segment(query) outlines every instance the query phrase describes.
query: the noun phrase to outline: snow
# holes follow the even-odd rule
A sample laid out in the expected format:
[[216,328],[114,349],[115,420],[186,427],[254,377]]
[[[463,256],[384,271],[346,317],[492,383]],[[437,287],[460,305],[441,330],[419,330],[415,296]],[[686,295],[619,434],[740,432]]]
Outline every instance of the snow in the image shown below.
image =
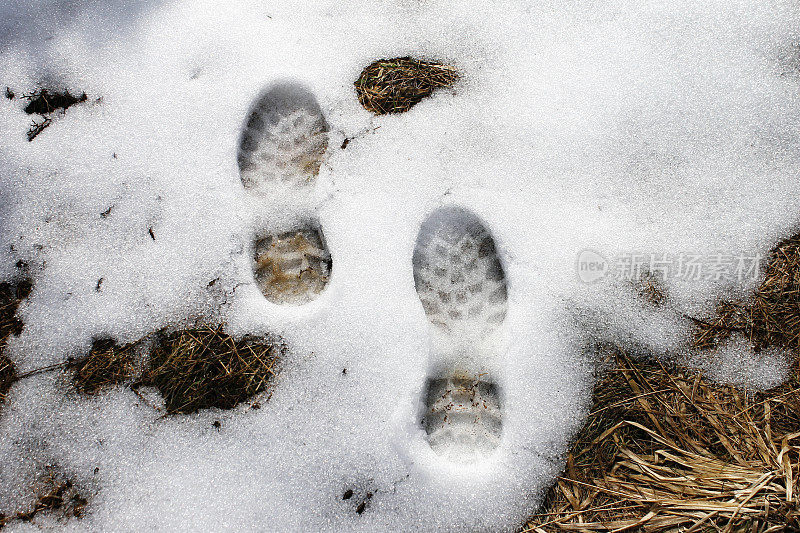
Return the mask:
[[769,349],[754,353],[749,349],[748,340],[739,334],[724,342],[715,352],[712,357],[696,360],[689,360],[688,364],[702,369],[709,378],[739,387],[765,390],[778,386],[791,375],[791,354],[779,349]]
[[[640,353],[685,357],[689,325],[683,315],[709,313],[722,295],[746,295],[758,282],[667,279],[668,306],[649,307],[624,280],[584,284],[576,277],[576,257],[587,248],[611,258],[626,253],[766,254],[776,241],[797,232],[800,197],[798,8],[787,0],[688,2],[505,2],[500,5],[455,0],[358,2],[152,1],[130,2],[13,0],[0,6],[0,81],[20,95],[42,84],[89,95],[88,103],[71,107],[31,143],[24,136],[31,121],[19,99],[0,99],[0,169],[1,273],[9,279],[18,260],[29,263],[36,287],[19,312],[27,327],[6,350],[21,373],[87,352],[93,337],[108,335],[130,343],[164,327],[187,325],[198,317],[224,320],[232,334],[279,333],[292,347],[269,400],[258,410],[240,408],[164,418],[123,386],[91,400],[74,395],[58,372],[18,381],[0,412],[0,511],[10,515],[31,500],[27,487],[45,465],[56,465],[90,495],[85,518],[51,525],[79,530],[241,531],[514,530],[533,512],[562,466],[566,446],[587,412],[596,363],[589,345],[611,340]],[[429,325],[414,286],[412,256],[418,232],[427,215],[443,204],[471,210],[493,234],[508,282],[508,304],[497,379],[502,386],[503,432],[500,447],[485,460],[469,464],[450,463],[432,450],[417,417],[430,363]],[[251,105],[267,86],[294,79],[315,94],[331,130],[328,151],[312,195],[253,196],[243,189],[237,165],[237,142]],[[287,228],[314,211],[334,260],[330,283],[317,299],[301,306],[278,306],[264,299],[253,281],[248,252],[256,232]],[[434,58],[457,66],[462,80],[400,115],[374,117],[359,106],[351,86],[362,68],[377,58],[405,55]],[[764,388],[782,380],[783,354],[767,352],[752,371],[740,371],[751,351],[733,339],[707,362],[693,361],[721,381]],[[31,529],[31,524],[13,524],[8,531]]]

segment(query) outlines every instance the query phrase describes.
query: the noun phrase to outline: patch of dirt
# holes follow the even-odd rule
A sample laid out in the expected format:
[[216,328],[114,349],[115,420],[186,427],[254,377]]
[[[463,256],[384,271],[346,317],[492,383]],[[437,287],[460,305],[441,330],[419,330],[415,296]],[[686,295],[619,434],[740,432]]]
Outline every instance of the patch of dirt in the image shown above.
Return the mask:
[[667,294],[662,279],[646,271],[642,276],[636,279],[633,283],[635,292],[640,299],[653,307],[659,308],[663,306],[667,300]]
[[5,401],[8,391],[17,378],[15,367],[12,361],[3,354],[9,338],[20,334],[24,326],[16,315],[20,302],[29,296],[33,284],[28,278],[15,283],[0,282],[0,406]]
[[[72,373],[71,380],[76,390],[81,394],[94,395],[116,385],[136,379],[129,387],[141,397],[138,389],[143,386],[153,386],[161,392],[166,406],[166,414],[189,413],[211,407],[230,409],[267,389],[277,370],[277,365],[287,348],[281,339],[247,337],[237,340],[223,332],[221,326],[211,327],[204,326],[168,334],[161,333],[159,340],[151,347],[148,368],[141,370],[137,354],[143,341],[122,345],[109,338],[96,338],[88,355],[34,370],[18,376],[11,361],[0,357],[0,401],[14,381],[44,372],[60,369]],[[257,402],[252,409],[261,408]]]
[[90,353],[86,356],[70,363],[67,367],[75,371],[72,380],[75,387],[80,393],[89,395],[96,394],[117,384],[126,382],[135,376],[137,368],[134,352],[138,346],[134,343],[120,346],[112,338],[94,339]]
[[286,347],[280,339],[264,339],[249,337],[237,340],[223,332],[222,326],[183,330],[164,336],[152,351],[150,357],[150,365],[139,382],[133,386],[151,386],[157,388],[162,394],[168,414],[191,413],[207,408],[229,409],[267,389],[275,374],[280,357],[284,355]]
[[28,297],[32,289],[32,282],[28,279],[24,279],[16,283],[10,283],[6,282],[0,283],[0,354],[4,349],[9,337],[13,335],[19,335],[22,331],[23,327],[23,323],[17,318],[16,313],[21,301]]
[[5,402],[6,396],[12,385],[17,379],[16,369],[12,361],[3,355],[0,355],[0,406]]
[[78,96],[74,96],[67,89],[62,92],[50,91],[47,89],[38,89],[29,94],[23,95],[22,98],[29,101],[28,105],[24,108],[25,113],[30,114],[48,115],[58,110],[65,110],[76,104],[86,102],[88,97],[85,92]]
[[71,481],[51,472],[43,481],[36,501],[28,511],[17,513],[16,515],[7,517],[0,513],[0,530],[13,521],[34,522],[36,517],[42,513],[54,513],[61,519],[79,518],[83,516],[85,508],[88,502],[86,498],[82,496]]
[[78,96],[74,96],[68,90],[60,91],[52,91],[42,87],[20,97],[29,101],[24,110],[29,115],[35,114],[41,116],[40,120],[33,119],[31,124],[27,133],[28,141],[32,141],[52,123],[52,116],[57,111],[65,112],[68,108],[80,103],[86,102],[88,98],[85,92]]
[[341,496],[341,500],[351,507],[355,514],[362,515],[369,507],[372,499],[378,491],[377,489],[371,486],[371,482],[364,484],[360,484],[346,489]]
[[354,83],[359,102],[366,109],[378,115],[389,113],[400,113],[405,112],[438,89],[450,86],[460,77],[455,68],[444,64],[416,59],[409,57],[377,60],[366,67]]

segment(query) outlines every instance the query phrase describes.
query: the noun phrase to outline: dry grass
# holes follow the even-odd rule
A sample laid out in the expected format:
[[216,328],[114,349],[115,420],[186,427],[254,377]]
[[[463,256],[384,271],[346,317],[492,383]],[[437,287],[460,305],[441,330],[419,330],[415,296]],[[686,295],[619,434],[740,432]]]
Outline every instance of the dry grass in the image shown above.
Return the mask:
[[18,283],[0,283],[0,406],[5,401],[8,391],[17,378],[15,367],[12,361],[3,354],[5,347],[10,336],[21,334],[23,325],[16,315],[20,302],[28,296],[32,288],[31,282],[26,279]]
[[92,395],[129,380],[135,375],[137,368],[134,356],[136,344],[118,345],[113,339],[95,339],[89,354],[85,357],[72,362],[67,367],[74,370],[72,381],[79,393]]
[[639,297],[653,307],[660,307],[664,305],[667,299],[666,294],[666,290],[661,279],[651,273],[647,272],[634,281],[634,289]]
[[696,349],[712,349],[735,332],[745,335],[756,350],[768,347],[779,347],[794,350],[800,349],[800,235],[796,235],[776,245],[772,251],[765,266],[764,280],[755,292],[751,301],[746,303],[724,301],[719,304],[714,317],[704,320],[696,320],[691,342]]
[[0,282],[0,354],[2,353],[9,337],[13,335],[18,335],[21,333],[23,326],[22,322],[15,316],[20,303],[28,296],[32,288],[31,281],[26,279],[16,283]]
[[695,372],[666,367],[655,361],[636,361],[613,349],[614,368],[595,389],[595,404],[588,420],[568,456],[566,473],[548,493],[542,513],[532,517],[525,530],[539,532],[566,531],[715,531],[759,533],[800,530],[800,506],[798,498],[800,467],[800,375],[796,372],[791,381],[768,393],[748,394],[731,387],[712,385]]
[[31,522],[41,513],[58,513],[59,518],[65,519],[81,517],[88,502],[77,490],[71,481],[50,471],[41,484],[37,500],[28,511],[20,512],[10,518],[0,514],[0,529],[14,520],[27,522]]
[[6,396],[11,386],[16,379],[16,372],[15,367],[12,361],[3,355],[0,354],[0,406],[5,402]]
[[389,113],[400,113],[405,112],[438,89],[452,85],[458,78],[458,74],[454,67],[433,62],[423,61],[407,57],[378,60],[367,66],[361,73],[355,84],[356,91],[359,101],[365,109],[379,115]]
[[157,344],[150,356],[150,367],[137,385],[155,386],[164,397],[167,414],[180,413],[191,413],[201,409],[215,407],[228,410],[267,388],[276,370],[276,364],[285,351],[284,345],[278,340],[247,337],[238,341],[223,332],[221,327],[203,327],[195,329],[184,330],[168,335]]
[[28,115],[36,114],[42,117],[40,121],[33,120],[27,133],[28,141],[32,141],[52,123],[52,115],[57,111],[65,112],[70,107],[76,104],[82,103],[87,101],[87,96],[85,92],[78,96],[73,95],[67,90],[61,91],[50,91],[47,89],[37,89],[28,94],[24,94],[21,98],[29,100],[24,110]]
[[[717,531],[743,533],[800,531],[800,366],[795,365],[791,380],[778,388],[762,393],[749,393],[709,383],[698,372],[666,367],[657,362],[633,360],[614,348],[610,350],[614,369],[596,387],[593,411],[569,453],[566,473],[549,492],[542,512],[529,521],[525,531],[547,532],[554,531]],[[706,320],[694,319],[691,343],[696,350],[711,350],[734,333],[746,335],[755,350],[775,346],[798,352],[800,348],[800,234],[776,245],[764,267],[764,280],[748,303],[720,302],[714,316]],[[641,296],[657,305],[664,301],[663,292],[646,282],[639,287]]]
[[239,341],[224,333],[221,326],[213,327],[204,326],[161,335],[150,351],[149,367],[140,373],[136,352],[139,348],[139,343],[120,345],[111,339],[95,339],[88,355],[17,375],[11,362],[0,356],[0,402],[13,382],[40,373],[60,369],[72,372],[71,381],[80,394],[94,395],[114,386],[134,379],[141,374],[130,386],[138,395],[141,386],[153,386],[161,392],[166,406],[166,414],[189,413],[212,407],[230,409],[267,388],[277,369],[277,363],[287,347],[277,338],[260,339],[248,336]]
[[782,242],[773,250],[765,271],[765,279],[756,293],[750,314],[750,320],[753,324],[751,336],[755,338],[758,346],[777,346],[794,349],[800,349],[800,234]]
[[[155,386],[163,396],[168,414],[193,412],[210,407],[229,409],[266,389],[275,369],[275,364],[284,349],[280,343],[248,338],[238,341],[223,332],[221,327],[201,327],[163,335],[151,350],[149,367],[131,387],[136,391],[142,386]],[[120,345],[111,339],[94,340],[91,351],[86,357],[68,362],[66,368],[74,371],[72,381],[79,393],[90,395],[96,394],[115,385],[129,381],[136,376],[138,369],[136,354],[138,343]]]
[[32,114],[47,115],[59,110],[65,110],[76,104],[86,102],[87,100],[87,95],[84,91],[80,96],[73,96],[68,90],[60,91],[50,91],[47,89],[37,89],[28,94],[24,94],[22,98],[28,100],[28,103],[24,110],[28,114]]

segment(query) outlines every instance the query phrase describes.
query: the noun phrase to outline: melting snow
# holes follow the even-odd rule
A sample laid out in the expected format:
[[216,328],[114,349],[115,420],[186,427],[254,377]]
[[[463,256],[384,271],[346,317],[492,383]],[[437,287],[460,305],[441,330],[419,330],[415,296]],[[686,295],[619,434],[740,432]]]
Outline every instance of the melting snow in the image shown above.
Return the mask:
[[[685,356],[689,324],[683,315],[710,312],[721,295],[746,294],[758,280],[667,279],[668,305],[648,307],[626,280],[584,284],[576,274],[576,259],[585,249],[609,259],[626,254],[765,254],[776,241],[797,231],[800,208],[800,92],[798,38],[800,9],[790,0],[587,2],[346,1],[102,1],[10,0],[0,6],[0,82],[20,95],[43,86],[89,96],[60,115],[30,143],[25,136],[31,121],[20,98],[0,100],[0,259],[0,272],[9,279],[19,259],[30,264],[36,287],[20,311],[26,329],[6,350],[22,373],[87,352],[93,337],[111,336],[125,343],[199,317],[218,317],[236,334],[279,333],[292,348],[270,397],[259,410],[237,409],[163,418],[124,386],[92,399],[75,396],[55,372],[18,381],[0,412],[0,512],[11,514],[31,501],[26,488],[45,465],[57,465],[91,495],[84,518],[60,525],[82,530],[133,531],[514,530],[535,508],[559,471],[570,436],[579,428],[589,403],[595,365],[589,345],[614,341],[637,352]],[[470,381],[488,406],[486,438],[492,442],[478,460],[452,461],[434,444],[437,429],[421,420],[427,392],[441,385],[433,371],[442,341],[419,298],[412,260],[420,228],[430,214],[447,205],[464,209],[491,235],[506,286],[505,315],[491,342],[490,378]],[[313,187],[300,193],[286,186],[257,195],[243,185],[238,150],[252,110],[264,90],[288,79],[312,93],[327,124],[328,145]],[[330,275],[303,305],[279,305],[264,297],[253,273],[254,237],[294,231],[309,215],[325,235],[315,246],[331,257]],[[462,79],[403,114],[375,117],[359,106],[352,85],[362,68],[377,58],[407,55],[435,59],[458,67]],[[765,387],[781,379],[781,353],[743,373],[748,346],[731,341],[710,368],[718,379]]]

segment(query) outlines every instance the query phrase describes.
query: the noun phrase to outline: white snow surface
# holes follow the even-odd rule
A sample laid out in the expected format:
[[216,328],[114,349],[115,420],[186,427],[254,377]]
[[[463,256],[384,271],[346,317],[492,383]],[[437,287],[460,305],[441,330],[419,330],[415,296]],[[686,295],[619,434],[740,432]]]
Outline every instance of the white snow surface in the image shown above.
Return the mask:
[[[797,232],[800,207],[800,7],[790,0],[473,2],[440,0],[193,1],[7,0],[0,5],[0,82],[19,95],[41,86],[88,93],[88,103],[73,106],[30,143],[25,134],[31,121],[21,99],[0,99],[0,273],[9,280],[19,259],[31,265],[35,290],[19,310],[26,329],[6,350],[21,373],[86,353],[94,336],[110,335],[126,343],[200,318],[223,320],[233,335],[276,333],[291,347],[270,397],[259,410],[240,408],[164,418],[123,385],[92,399],[78,397],[58,371],[16,382],[0,414],[0,512],[10,514],[29,505],[31,483],[49,464],[73,478],[90,497],[85,518],[61,522],[41,516],[32,524],[10,524],[9,532],[54,527],[84,531],[311,531],[514,530],[532,513],[561,468],[566,445],[587,414],[595,366],[588,345],[605,340],[648,353],[685,356],[688,322],[682,314],[707,314],[721,296],[744,295],[757,283],[670,281],[668,306],[650,309],[627,283],[581,284],[575,273],[579,251],[667,253],[766,253],[778,240]],[[508,280],[508,309],[497,377],[503,400],[503,441],[491,458],[469,465],[449,463],[430,449],[417,416],[430,356],[427,320],[415,291],[411,259],[418,230],[428,213],[440,205],[459,205],[480,217],[495,239]],[[314,92],[331,128],[331,139],[312,199],[251,196],[242,187],[236,160],[238,138],[253,100],[270,84],[289,79]],[[248,251],[255,232],[288,227],[310,211],[318,217],[333,259],[332,280],[317,300],[302,306],[279,306],[265,300],[253,282]],[[357,104],[352,83],[375,58],[406,56],[438,59],[459,68],[461,80],[403,114],[375,117]],[[759,362],[757,372],[741,371],[750,347],[734,341],[722,347],[714,378],[743,385],[766,386],[780,380],[786,365]],[[355,511],[368,492],[373,494],[361,515]]]

